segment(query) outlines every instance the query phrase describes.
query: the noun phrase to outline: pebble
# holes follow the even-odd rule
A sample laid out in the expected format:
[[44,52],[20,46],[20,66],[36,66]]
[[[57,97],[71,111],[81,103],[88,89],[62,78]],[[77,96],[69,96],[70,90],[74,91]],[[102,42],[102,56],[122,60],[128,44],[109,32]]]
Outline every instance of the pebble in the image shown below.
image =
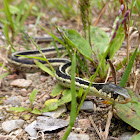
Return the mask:
[[7,133],[8,133],[18,128],[21,128],[23,125],[24,124],[24,120],[20,119],[18,120],[14,120],[6,121],[2,123],[2,129]]
[[68,140],[89,140],[89,136],[86,134],[78,134],[71,132],[67,139]]
[[54,118],[57,118],[61,116],[61,114],[67,111],[67,109],[65,105],[58,107],[58,109],[54,110],[56,111],[42,113],[42,115],[47,116]]
[[22,89],[19,91],[21,96],[26,97],[28,92],[24,87],[23,89]]
[[91,124],[89,119],[82,119],[78,120],[78,126],[81,128],[86,130],[87,129],[92,126],[91,125]]
[[83,105],[82,105],[80,110],[83,110],[89,112],[93,112],[94,110],[94,106],[92,101],[84,101]]
[[58,18],[57,17],[53,17],[51,20],[52,23],[54,23],[58,21]]
[[5,118],[4,114],[0,111],[0,121],[5,119]]
[[120,139],[118,140],[130,140],[132,137],[133,133],[131,132],[124,132],[120,137]]
[[35,128],[36,130],[40,130],[44,132],[47,131],[51,131],[56,130],[60,128],[62,128],[66,126],[68,126],[69,122],[65,120],[52,118],[48,117],[41,116],[37,117],[37,122]]
[[15,80],[11,82],[11,86],[22,87],[20,88],[25,88],[29,87],[32,83],[32,80],[18,79]]
[[21,106],[21,102],[19,98],[16,96],[12,96],[8,98],[5,102],[6,105],[10,105],[11,104],[13,106]]
[[36,137],[37,136],[37,132],[35,128],[34,130],[35,124],[36,126],[36,121],[33,121],[33,122],[26,127],[25,126],[25,131],[32,137]]
[[[40,73],[38,72],[36,73],[26,73],[26,79],[29,80],[36,82],[38,82],[40,79]],[[38,79],[38,80],[37,81],[37,79]]]

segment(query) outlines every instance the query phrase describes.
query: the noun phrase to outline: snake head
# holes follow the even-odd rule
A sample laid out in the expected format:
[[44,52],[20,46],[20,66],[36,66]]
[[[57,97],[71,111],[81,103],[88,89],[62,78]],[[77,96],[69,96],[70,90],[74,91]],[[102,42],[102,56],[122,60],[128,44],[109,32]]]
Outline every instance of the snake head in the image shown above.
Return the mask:
[[103,86],[102,91],[103,93],[104,91],[107,95],[106,94],[107,99],[109,99],[111,101],[117,103],[115,102],[119,103],[124,104],[130,101],[131,99],[131,97],[127,90],[127,89],[121,87],[114,84],[108,83],[110,84],[105,84],[105,86]]

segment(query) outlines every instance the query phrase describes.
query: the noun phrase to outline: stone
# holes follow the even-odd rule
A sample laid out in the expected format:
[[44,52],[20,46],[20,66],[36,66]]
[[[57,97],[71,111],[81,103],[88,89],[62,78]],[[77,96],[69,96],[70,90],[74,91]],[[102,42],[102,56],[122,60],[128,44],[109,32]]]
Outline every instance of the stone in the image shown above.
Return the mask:
[[32,81],[30,80],[21,79],[17,79],[11,82],[11,86],[19,87],[24,88],[25,88],[29,87],[32,83]]
[[86,134],[78,134],[71,132],[67,139],[68,140],[89,140],[89,136]]
[[82,105],[80,110],[83,110],[89,112],[93,112],[94,110],[94,106],[92,101],[84,101],[83,105]]
[[43,131],[43,132],[47,131],[51,131],[56,130],[60,128],[62,128],[66,126],[68,126],[69,122],[65,120],[52,118],[48,117],[41,116],[37,117],[37,122],[35,128],[37,130]]
[[13,106],[21,106],[21,102],[19,98],[16,96],[12,96],[8,98],[5,102],[6,105],[10,105],[11,104]]
[[21,128],[23,125],[24,124],[24,120],[20,119],[18,120],[14,120],[6,121],[2,123],[2,129],[7,133],[8,133],[18,128]]
[[118,140],[130,140],[132,137],[133,133],[131,132],[124,132],[120,137],[120,139]]
[[36,121],[33,121],[33,122],[26,127],[25,126],[25,131],[32,137],[36,137],[37,136],[37,132],[35,128],[34,128],[36,124]]
[[0,121],[5,119],[5,118],[4,114],[0,111]]

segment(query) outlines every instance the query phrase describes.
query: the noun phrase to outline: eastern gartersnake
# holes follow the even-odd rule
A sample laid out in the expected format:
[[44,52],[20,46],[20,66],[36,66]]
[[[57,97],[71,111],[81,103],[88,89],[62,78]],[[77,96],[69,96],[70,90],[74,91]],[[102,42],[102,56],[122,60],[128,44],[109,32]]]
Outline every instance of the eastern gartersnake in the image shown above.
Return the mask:
[[[131,98],[128,92],[125,88],[120,87],[114,84],[108,83],[93,83],[90,88],[88,93],[91,95],[103,98],[104,99],[108,100],[114,103],[127,103]],[[38,50],[30,50],[28,51],[17,52],[13,53],[11,57],[9,55],[8,59],[9,63],[13,65],[18,70],[24,72],[30,72],[41,71],[41,69],[36,65],[35,64],[33,59],[29,60],[30,59],[24,59],[16,55],[36,55],[40,54]],[[71,61],[67,59],[61,58],[52,58],[47,60],[51,63],[51,65],[55,67],[55,66],[58,67],[56,71],[55,76],[58,82],[59,83],[64,86],[66,87],[70,87],[71,81],[71,77],[68,73],[70,69],[71,63]],[[84,92],[85,91],[86,91],[90,83],[90,81],[77,77],[75,77],[75,81],[76,89],[79,90],[82,86]],[[42,52],[51,55],[49,54],[54,53],[55,49],[55,48],[51,47],[53,48],[42,49]],[[40,62],[46,65],[46,61],[42,61]],[[57,48],[60,50],[61,50],[65,49],[62,47]]]

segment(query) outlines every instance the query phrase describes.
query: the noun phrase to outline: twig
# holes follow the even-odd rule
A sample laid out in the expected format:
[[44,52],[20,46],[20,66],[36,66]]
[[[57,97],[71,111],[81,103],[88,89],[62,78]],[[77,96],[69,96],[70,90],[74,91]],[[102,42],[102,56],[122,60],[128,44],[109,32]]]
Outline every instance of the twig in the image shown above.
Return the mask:
[[117,84],[116,72],[114,66],[111,61],[112,60],[107,59],[109,60],[107,60],[110,66],[112,73],[112,75],[114,79],[114,83]]
[[104,136],[105,140],[107,140],[108,135],[109,133],[109,129],[111,122],[112,117],[113,115],[113,111],[111,109],[108,113],[107,123],[106,124]]
[[98,129],[91,116],[89,116],[89,120],[90,120],[92,125],[96,131],[96,132],[101,140],[102,140],[102,137]]
[[95,27],[98,23],[101,17],[104,12],[107,5],[110,1],[110,0],[107,2],[106,3],[103,7],[96,20],[94,24]]
[[105,84],[106,83],[109,77],[111,71],[110,66],[107,73],[107,75],[105,80]]

